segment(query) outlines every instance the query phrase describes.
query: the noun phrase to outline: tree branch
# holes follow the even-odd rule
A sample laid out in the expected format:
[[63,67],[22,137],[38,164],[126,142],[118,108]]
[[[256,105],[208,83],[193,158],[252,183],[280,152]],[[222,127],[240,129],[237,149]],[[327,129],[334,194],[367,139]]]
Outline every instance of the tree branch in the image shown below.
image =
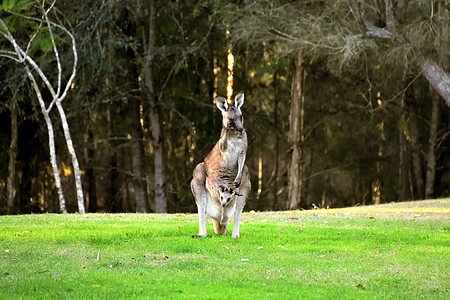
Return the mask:
[[[353,1],[350,7],[354,15],[358,20],[365,27],[367,36],[385,39],[391,39],[395,37],[394,33],[396,22],[394,17],[395,9],[394,4],[392,0],[386,0],[386,27],[383,28],[377,27],[369,23],[365,18],[364,13],[359,2]],[[429,60],[425,59],[419,61],[419,65],[422,72],[425,77],[438,92],[450,107],[450,76],[436,64]]]
[[450,107],[450,76],[437,65],[429,60],[423,60],[420,66],[424,75],[427,79],[447,103]]
[[[69,128],[66,115],[62,106],[62,102],[71,86],[76,74],[77,59],[78,61],[75,39],[73,35],[63,26],[50,22],[48,14],[54,6],[56,0],[53,1],[48,9],[45,9],[45,0],[42,1],[42,19],[24,16],[20,17],[40,22],[38,30],[32,34],[25,51],[19,46],[8,27],[0,17],[0,24],[3,30],[0,30],[0,35],[4,37],[13,45],[15,52],[10,51],[0,50],[0,56],[11,58],[15,61],[23,64],[37,96],[38,100],[40,106],[46,122],[49,136],[50,155],[56,183],[60,200],[60,204],[62,212],[67,212],[65,205],[56,158],[53,127],[49,114],[53,106],[56,105],[60,116],[68,150],[72,158],[77,195],[79,212],[84,214],[85,210],[80,169],[70,134]],[[44,18],[47,25],[51,40],[57,66],[57,83],[56,92],[50,81],[42,70],[33,59],[28,55],[28,51],[33,40],[41,29]],[[74,61],[71,75],[65,86],[64,90],[61,95],[62,79],[62,68],[60,59],[52,28],[52,26],[61,29],[71,38]],[[50,93],[53,99],[48,108],[46,106],[41,91],[29,65],[36,71]]]
[[45,1],[46,0],[43,0],[42,7],[44,13],[43,15],[46,21],[50,36],[51,37],[52,45],[55,55],[58,71],[58,79],[56,95],[58,97],[60,93],[61,89],[61,84],[62,70],[59,55],[58,49],[57,49],[55,41],[54,36],[48,16],[49,11],[52,9],[56,1],[56,0],[53,1],[50,6],[46,11],[44,7]]
[[[61,30],[70,37],[72,45],[72,51],[74,56],[74,60],[73,64],[72,73],[66,85],[62,94],[56,93],[53,87],[45,75],[40,69],[37,65],[17,44],[2,19],[0,17],[0,23],[5,29],[9,33],[8,37],[4,36],[15,46],[16,44],[20,51],[15,47],[17,53],[22,53],[24,61],[26,59],[38,73],[43,80],[49,90],[51,94],[53,99],[49,106],[46,110],[51,111],[56,101],[63,101],[66,96],[68,91],[71,86],[76,75],[76,70],[78,59],[75,39],[73,35],[67,28],[63,26],[48,20],[48,16],[43,16],[41,19],[39,18],[24,15],[13,12],[8,12],[14,15],[30,20],[42,23],[42,20],[45,19],[48,26],[52,26]],[[49,9],[44,13],[48,15]],[[54,39],[53,33],[51,32],[52,39]],[[34,38],[35,34],[32,38]]]

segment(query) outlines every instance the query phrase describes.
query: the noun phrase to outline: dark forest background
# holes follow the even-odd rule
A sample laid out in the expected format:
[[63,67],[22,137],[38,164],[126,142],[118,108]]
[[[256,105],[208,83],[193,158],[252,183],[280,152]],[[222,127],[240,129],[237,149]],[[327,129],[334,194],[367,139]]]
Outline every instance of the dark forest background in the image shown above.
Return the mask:
[[[245,92],[245,103],[242,109],[249,141],[246,163],[251,173],[253,189],[244,210],[276,210],[318,207],[339,207],[450,196],[450,140],[449,75],[449,2],[434,0],[395,0],[221,1],[192,0],[180,1],[58,0],[48,16],[54,22],[65,26],[75,37],[78,56],[77,75],[63,104],[80,166],[86,212],[196,212],[196,207],[189,185],[195,165],[203,160],[220,136],[221,116],[213,101],[215,94],[226,96],[228,50],[234,54],[234,93]],[[60,211],[50,159],[47,129],[34,92],[23,65],[3,56],[0,60],[0,214]],[[48,30],[39,27],[43,7],[50,7],[50,1],[8,0],[1,3],[0,15],[18,42],[25,47],[33,33],[38,32],[28,52],[47,74],[56,74],[56,65]],[[58,164],[68,212],[78,211],[72,165],[58,115],[53,111],[49,113],[54,123]],[[67,36],[54,29],[63,68],[71,69],[72,60]],[[0,46],[4,54],[13,48],[2,36]]]

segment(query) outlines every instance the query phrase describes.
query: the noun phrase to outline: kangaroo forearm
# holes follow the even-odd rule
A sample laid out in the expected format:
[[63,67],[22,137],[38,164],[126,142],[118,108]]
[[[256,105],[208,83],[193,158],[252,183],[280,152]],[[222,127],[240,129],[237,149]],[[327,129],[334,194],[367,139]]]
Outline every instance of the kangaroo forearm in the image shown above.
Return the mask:
[[235,181],[235,182],[239,184],[241,180],[242,176],[243,169],[245,161],[245,154],[243,155],[241,155],[238,160],[238,170],[237,175]]

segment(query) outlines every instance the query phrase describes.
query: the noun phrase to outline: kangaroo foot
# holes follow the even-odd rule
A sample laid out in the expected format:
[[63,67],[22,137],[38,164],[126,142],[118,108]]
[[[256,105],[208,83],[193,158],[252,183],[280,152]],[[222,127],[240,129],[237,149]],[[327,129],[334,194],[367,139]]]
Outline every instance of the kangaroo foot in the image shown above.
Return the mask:
[[213,222],[214,230],[216,234],[225,235],[227,232],[227,223],[221,224],[217,221],[213,220]]

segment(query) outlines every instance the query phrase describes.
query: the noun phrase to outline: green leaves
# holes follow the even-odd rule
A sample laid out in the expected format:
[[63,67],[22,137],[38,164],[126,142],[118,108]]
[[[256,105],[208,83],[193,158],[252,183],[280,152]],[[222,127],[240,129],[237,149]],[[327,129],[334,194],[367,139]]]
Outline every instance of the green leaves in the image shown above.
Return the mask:
[[47,52],[52,51],[53,48],[51,39],[48,33],[48,32],[47,28],[45,31],[40,31],[38,35],[36,37],[33,44],[33,48],[36,50],[38,49],[42,51]]
[[28,12],[33,4],[33,0],[3,0],[3,4],[0,5],[0,14],[4,12],[2,11],[21,12]]
[[14,0],[4,0],[3,3],[3,9],[8,10],[12,10],[14,7],[16,3],[16,1]]

